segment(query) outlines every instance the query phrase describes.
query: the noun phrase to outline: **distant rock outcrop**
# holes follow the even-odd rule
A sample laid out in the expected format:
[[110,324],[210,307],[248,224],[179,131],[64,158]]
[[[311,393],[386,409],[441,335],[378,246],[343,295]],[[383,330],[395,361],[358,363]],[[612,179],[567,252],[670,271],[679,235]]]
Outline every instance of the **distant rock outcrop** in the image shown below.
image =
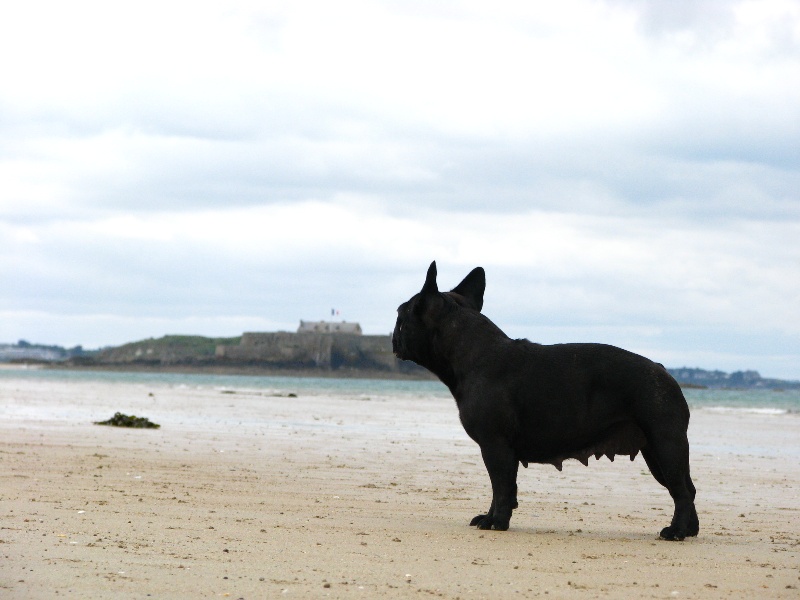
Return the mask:
[[102,349],[94,355],[94,362],[103,365],[119,365],[130,364],[160,366],[204,364],[214,360],[216,349],[220,344],[237,344],[241,338],[208,338],[201,336],[169,335],[156,339],[152,338],[126,344],[116,347]]

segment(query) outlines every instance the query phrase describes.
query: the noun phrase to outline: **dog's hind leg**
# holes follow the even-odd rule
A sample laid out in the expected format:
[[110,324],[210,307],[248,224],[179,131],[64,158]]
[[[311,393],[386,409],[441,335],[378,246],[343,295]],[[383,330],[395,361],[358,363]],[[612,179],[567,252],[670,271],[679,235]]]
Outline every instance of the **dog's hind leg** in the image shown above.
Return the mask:
[[697,536],[699,529],[699,522],[694,503],[696,491],[690,476],[689,465],[689,444],[684,432],[667,433],[662,430],[656,436],[648,436],[648,446],[643,455],[654,478],[668,490],[673,500],[675,508],[671,524],[660,532],[660,537],[669,540],[682,540],[688,536]]
[[482,456],[492,484],[492,502],[488,512],[474,517],[469,524],[483,530],[493,529],[498,530],[507,530],[508,528],[513,509],[517,508],[517,483],[518,461],[515,453],[510,447],[502,443],[481,446]]
[[690,416],[688,406],[679,386],[662,368],[651,373],[652,378],[648,385],[637,394],[638,400],[633,403],[634,420],[645,434],[646,445],[641,449],[646,462],[655,479],[669,491],[674,503],[674,513],[670,525],[661,530],[660,537],[669,540],[682,540],[689,536],[697,536],[699,529],[699,521],[694,503],[696,491],[690,475],[688,429]]
[[[659,466],[648,447],[644,448],[642,454],[649,469],[654,478],[663,486],[667,488],[666,482]],[[692,513],[687,534],[689,536],[696,536],[699,530],[699,520],[697,515],[696,508],[692,504]],[[688,472],[687,472],[685,480],[686,485],[692,497],[694,499],[696,492],[694,485]]]

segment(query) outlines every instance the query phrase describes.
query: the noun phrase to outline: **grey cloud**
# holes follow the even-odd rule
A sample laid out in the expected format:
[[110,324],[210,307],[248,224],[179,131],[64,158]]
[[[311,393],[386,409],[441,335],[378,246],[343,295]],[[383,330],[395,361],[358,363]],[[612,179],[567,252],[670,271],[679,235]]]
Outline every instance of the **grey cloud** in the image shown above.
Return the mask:
[[701,43],[717,39],[728,34],[735,23],[734,12],[737,3],[725,0],[609,0],[608,4],[623,6],[636,12],[643,31],[650,35],[660,36],[684,32],[690,32],[697,35],[697,42]]

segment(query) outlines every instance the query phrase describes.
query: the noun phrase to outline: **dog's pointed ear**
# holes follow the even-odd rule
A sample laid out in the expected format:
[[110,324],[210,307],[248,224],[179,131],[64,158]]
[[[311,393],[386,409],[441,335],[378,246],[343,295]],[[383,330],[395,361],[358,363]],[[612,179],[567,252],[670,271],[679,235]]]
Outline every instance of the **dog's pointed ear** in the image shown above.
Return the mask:
[[471,307],[478,311],[482,310],[483,302],[483,298],[486,285],[485,272],[482,267],[476,267],[466,276],[462,282],[451,291],[462,296],[469,305]]
[[438,293],[437,278],[437,268],[434,260],[429,267],[428,272],[427,270],[426,280],[421,291],[421,295],[425,296],[425,295]]

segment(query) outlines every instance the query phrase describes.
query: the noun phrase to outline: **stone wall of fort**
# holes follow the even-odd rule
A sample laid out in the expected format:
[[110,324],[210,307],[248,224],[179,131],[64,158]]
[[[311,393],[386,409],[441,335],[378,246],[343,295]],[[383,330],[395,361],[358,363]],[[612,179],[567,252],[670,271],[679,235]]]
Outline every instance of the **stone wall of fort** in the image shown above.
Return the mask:
[[288,332],[273,332],[263,333],[245,332],[242,336],[240,345],[230,346],[225,345],[217,347],[216,358],[236,363],[246,363],[250,364],[263,363],[284,367],[325,367],[330,365],[333,344],[332,335],[306,334],[300,335]]
[[329,369],[351,368],[358,369],[375,369],[383,371],[399,371],[403,369],[391,350],[391,339],[387,336],[369,336],[349,334],[303,333],[277,332],[265,333],[245,332],[239,345],[222,345],[217,347],[216,360],[223,362],[246,364],[256,364],[287,368],[315,367]]

